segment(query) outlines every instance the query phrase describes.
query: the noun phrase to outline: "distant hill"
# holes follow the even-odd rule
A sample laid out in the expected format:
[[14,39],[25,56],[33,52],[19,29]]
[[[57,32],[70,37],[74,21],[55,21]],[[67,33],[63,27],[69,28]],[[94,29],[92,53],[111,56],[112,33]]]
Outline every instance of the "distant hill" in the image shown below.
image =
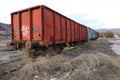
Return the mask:
[[113,29],[96,29],[97,32],[105,32],[109,31],[115,33],[119,33],[120,35],[120,28],[115,28]]
[[10,37],[10,24],[1,23],[0,21],[0,38],[3,38]]

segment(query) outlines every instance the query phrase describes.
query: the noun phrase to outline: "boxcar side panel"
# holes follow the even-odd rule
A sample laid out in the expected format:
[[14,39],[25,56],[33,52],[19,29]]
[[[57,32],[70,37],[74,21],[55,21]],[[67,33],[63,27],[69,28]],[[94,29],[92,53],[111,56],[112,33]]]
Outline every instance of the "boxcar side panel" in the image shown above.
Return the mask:
[[84,31],[84,27],[82,25],[82,40],[84,40],[84,35],[85,37]]
[[80,40],[82,40],[87,41],[88,37],[86,36],[88,35],[87,31],[87,27],[86,27],[82,25],[81,24],[80,32],[81,36]]
[[98,34],[95,30],[95,39],[97,39],[98,38]]
[[76,32],[77,37],[77,41],[79,41],[79,26],[77,22],[76,26],[77,28],[77,34]]
[[86,26],[85,28],[85,34],[86,34],[85,39],[87,42],[88,38],[88,31]]
[[95,37],[94,39],[97,39],[98,35],[96,31],[94,31]]
[[83,25],[83,39],[84,41],[86,36],[85,31],[85,27]]
[[93,39],[94,34],[92,29],[90,29],[91,35],[91,39]]
[[88,39],[88,34],[87,27],[83,26],[84,28],[84,40],[87,41]]
[[60,44],[62,40],[61,29],[61,20],[59,14],[55,13],[55,21],[54,19],[55,23],[55,44]]
[[44,13],[43,11],[44,15],[44,20],[43,18],[44,21],[44,25],[43,23],[44,27],[43,25],[44,31],[44,43],[45,45],[49,45],[54,44],[55,37],[54,34],[54,20],[53,15],[54,17],[53,13],[54,12],[46,8],[43,9]]
[[79,41],[79,26],[77,22],[76,25],[76,41]]
[[91,30],[92,29],[88,28],[88,39],[91,40],[92,36]]
[[61,17],[61,31],[62,35],[61,33],[62,39],[62,43],[65,43],[66,41],[66,21],[65,23],[66,19],[65,21],[66,18],[60,15]]
[[30,12],[28,10],[21,13],[21,36],[23,41],[29,40],[28,41],[30,40]]
[[81,42],[82,38],[82,29],[80,28],[82,28],[80,24],[79,27],[80,39],[79,39]]
[[92,39],[96,39],[97,37],[97,32],[93,30],[92,29],[93,34],[92,35]]
[[70,42],[71,40],[71,31],[70,28],[71,30],[70,21],[68,18],[67,20],[67,42]]
[[11,26],[12,28],[12,35],[13,41],[17,41],[20,42],[20,31],[19,18],[19,13],[15,13],[17,14],[12,15],[12,22],[13,22]]
[[74,23],[75,22],[71,21],[71,39],[73,43],[75,38],[74,33]]
[[42,32],[42,22],[41,18],[42,20],[41,14],[42,16],[41,9],[42,8],[36,8],[38,9],[34,9],[30,12],[33,12],[31,14],[32,18],[31,19],[32,33],[31,32],[32,36],[32,40],[34,41],[38,40],[42,40],[42,35],[43,37]]
[[77,25],[77,39],[79,42],[80,38],[80,27],[78,23]]
[[75,34],[74,32],[75,36],[75,41],[77,41],[77,23],[75,23]]
[[83,28],[82,25],[80,31],[81,31],[80,35],[81,33],[81,40],[83,40]]
[[79,25],[77,23],[77,41],[79,41]]

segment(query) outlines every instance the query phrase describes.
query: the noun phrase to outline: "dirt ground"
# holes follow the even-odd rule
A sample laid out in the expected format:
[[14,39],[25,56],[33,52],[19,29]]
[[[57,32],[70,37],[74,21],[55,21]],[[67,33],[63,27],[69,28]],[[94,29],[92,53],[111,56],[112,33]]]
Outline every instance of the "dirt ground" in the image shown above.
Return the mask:
[[[113,44],[107,41],[108,40],[99,39],[95,41],[90,41],[84,44],[78,45],[74,47],[70,48],[65,48],[63,52],[54,56],[47,56],[43,57],[39,56],[38,58],[34,59],[29,58],[24,55],[23,54],[27,53],[23,50],[24,51],[8,52],[9,54],[13,53],[16,55],[9,56],[9,60],[6,62],[1,62],[0,67],[0,80],[120,80],[120,56],[113,52],[111,49],[110,45],[112,45]],[[6,52],[2,52],[0,56]],[[6,55],[8,55],[7,52]]]

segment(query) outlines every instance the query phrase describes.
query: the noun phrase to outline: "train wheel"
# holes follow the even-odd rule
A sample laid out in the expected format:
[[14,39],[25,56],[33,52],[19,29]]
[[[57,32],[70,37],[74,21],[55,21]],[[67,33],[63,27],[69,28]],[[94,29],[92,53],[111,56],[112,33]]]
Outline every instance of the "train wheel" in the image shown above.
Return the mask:
[[27,41],[25,44],[26,49],[31,49],[32,48],[32,44],[31,41]]

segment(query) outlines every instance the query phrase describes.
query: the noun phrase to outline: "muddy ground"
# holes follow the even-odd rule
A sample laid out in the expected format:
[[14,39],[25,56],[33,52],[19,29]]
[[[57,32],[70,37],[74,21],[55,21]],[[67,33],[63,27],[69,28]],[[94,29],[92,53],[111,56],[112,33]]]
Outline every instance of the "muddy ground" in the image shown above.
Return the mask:
[[39,56],[38,58],[34,59],[29,58],[25,55],[22,55],[26,53],[26,51],[25,50],[19,51],[20,50],[14,51],[3,51],[1,50],[5,48],[2,47],[7,40],[2,40],[1,39],[0,44],[4,44],[0,47],[1,48],[0,55],[1,62],[0,65],[0,80],[120,80],[120,56],[115,53],[111,48],[112,43],[102,39],[99,39],[95,41],[90,41],[87,43],[78,45],[74,47],[69,48],[65,48],[61,54],[58,54],[54,56],[45,56],[43,57]]

